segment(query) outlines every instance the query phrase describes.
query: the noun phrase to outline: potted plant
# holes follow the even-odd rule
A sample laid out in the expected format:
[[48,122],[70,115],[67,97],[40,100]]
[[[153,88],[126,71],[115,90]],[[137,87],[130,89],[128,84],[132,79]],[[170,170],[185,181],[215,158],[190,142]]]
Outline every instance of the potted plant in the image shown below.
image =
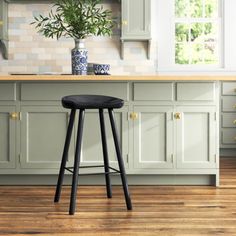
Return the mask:
[[58,39],[63,36],[73,38],[75,42],[75,48],[71,50],[72,62],[72,74],[81,75],[87,74],[87,58],[88,52],[85,48],[84,42],[87,37],[92,36],[111,36],[112,33],[113,21],[111,17],[112,13],[110,10],[105,10],[102,5],[97,5],[101,3],[101,0],[56,0],[54,7],[49,13],[48,16],[44,16],[40,15],[34,18],[35,21],[30,24],[34,24],[39,33],[43,34],[45,37],[52,38],[56,37]]

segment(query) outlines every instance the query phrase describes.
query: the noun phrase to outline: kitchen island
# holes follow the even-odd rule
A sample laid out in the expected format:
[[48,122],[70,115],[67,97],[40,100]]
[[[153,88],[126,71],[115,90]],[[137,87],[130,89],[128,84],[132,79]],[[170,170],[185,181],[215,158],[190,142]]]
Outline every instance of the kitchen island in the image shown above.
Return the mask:
[[[1,184],[55,184],[61,158],[68,121],[69,111],[61,107],[60,101],[63,96],[71,94],[98,94],[114,96],[121,98],[125,101],[124,107],[116,112],[116,116],[121,143],[122,152],[130,184],[150,184],[219,185],[219,84],[221,80],[234,81],[236,77],[208,76],[84,76],[58,75],[13,75],[11,76],[0,76],[0,165]],[[98,115],[96,111],[91,110],[86,113],[83,141],[82,165],[98,165],[102,163],[102,151],[99,125],[97,121]],[[109,125],[107,125],[108,148],[112,166],[116,167],[115,150]],[[104,182],[104,178],[82,177],[82,182],[88,184],[98,184]],[[71,145],[68,160],[68,165],[72,165],[75,145]],[[72,143],[75,144],[75,134],[72,138]],[[113,178],[115,183],[120,179]],[[70,181],[69,175],[65,181]]]

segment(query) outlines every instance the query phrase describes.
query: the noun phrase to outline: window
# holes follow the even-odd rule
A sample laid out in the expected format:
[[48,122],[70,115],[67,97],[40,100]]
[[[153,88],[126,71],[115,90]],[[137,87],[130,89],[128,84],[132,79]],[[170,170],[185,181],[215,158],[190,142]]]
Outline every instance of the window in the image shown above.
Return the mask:
[[175,0],[175,38],[174,42],[175,50],[175,65],[213,65],[220,66],[220,37],[219,31],[220,31],[219,8],[219,0]]
[[153,21],[157,22],[155,26],[156,39],[158,44],[157,57],[157,71],[165,73],[189,73],[195,73],[222,72],[227,71],[229,72],[236,71],[236,29],[234,22],[236,22],[236,16],[235,12],[236,6],[236,0],[153,0],[155,11],[155,17]]

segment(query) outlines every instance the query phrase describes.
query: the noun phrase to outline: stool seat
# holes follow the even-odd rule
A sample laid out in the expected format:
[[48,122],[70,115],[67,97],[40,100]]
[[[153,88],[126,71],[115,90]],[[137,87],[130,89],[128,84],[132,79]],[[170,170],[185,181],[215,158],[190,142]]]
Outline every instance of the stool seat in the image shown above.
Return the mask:
[[64,108],[75,109],[103,109],[116,108],[120,108],[124,105],[124,101],[121,99],[113,97],[100,95],[69,95],[71,96],[66,96],[62,98],[62,104]]

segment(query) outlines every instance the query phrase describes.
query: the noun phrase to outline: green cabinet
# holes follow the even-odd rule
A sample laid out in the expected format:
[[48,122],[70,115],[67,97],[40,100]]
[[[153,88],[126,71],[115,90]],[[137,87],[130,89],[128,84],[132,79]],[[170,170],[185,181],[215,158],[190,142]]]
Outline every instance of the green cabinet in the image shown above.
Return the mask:
[[[51,175],[58,174],[69,118],[70,110],[62,108],[60,100],[63,95],[81,93],[98,93],[106,95],[113,95],[125,99],[125,106],[121,109],[115,109],[116,120],[122,151],[127,173],[131,175],[145,175],[149,176],[153,175],[164,176],[173,182],[179,177],[182,184],[188,176],[195,178],[201,183],[203,178],[207,181],[203,183],[212,183],[212,176],[216,176],[214,183],[218,184],[219,176],[218,129],[219,125],[218,116],[218,84],[214,82],[163,82],[148,81],[122,82],[104,81],[100,83],[91,81],[87,82],[37,82],[26,82],[10,83],[4,82],[0,84],[0,175]],[[82,146],[81,165],[103,165],[103,159],[99,117],[97,110],[86,110]],[[110,165],[116,169],[117,165],[115,148],[108,113],[105,109],[105,121]],[[77,113],[68,158],[68,167],[73,166],[78,119],[78,111]],[[229,121],[232,117],[231,112],[229,117],[223,121],[226,126],[233,126]],[[88,169],[81,169],[82,173],[101,171],[100,170]]]
[[8,2],[5,0],[0,0],[0,53],[2,50],[3,56],[6,60],[7,58],[7,53],[8,35]]
[[138,117],[134,121],[134,167],[143,169],[173,168],[174,163],[173,162],[174,147],[173,146],[173,127],[172,110],[173,110],[172,106],[167,107],[155,106],[134,106],[134,111]]
[[217,168],[217,144],[217,137],[216,108],[212,106],[176,106],[175,108],[172,106],[135,106],[134,108],[134,113],[137,116],[134,120],[134,168],[141,169],[148,169],[149,172],[152,169],[166,169],[170,168],[183,169],[192,169]]
[[[60,106],[38,106],[40,105],[28,106],[25,105],[21,107],[21,132],[20,147],[21,145],[20,162],[21,168],[34,168],[38,169],[42,168],[45,169],[59,168],[61,160],[67,128],[69,117],[68,111],[64,109]],[[70,147],[68,159],[71,165],[73,161],[74,145],[74,134],[71,139],[71,147]]]
[[[21,145],[20,164],[22,168],[45,169],[58,169],[60,165],[66,134],[69,118],[69,110],[64,109],[60,106],[38,106],[40,105],[31,106],[25,105],[21,107]],[[83,135],[81,162],[81,165],[103,165],[103,159],[99,115],[96,110],[87,110],[85,113],[85,119]],[[124,107],[123,109],[118,110],[115,112],[118,130],[122,148],[122,153],[124,157],[127,157],[128,153],[128,144],[129,132],[127,116],[128,108]],[[111,131],[108,113],[105,113],[105,122],[107,134],[107,140],[109,156],[111,166],[116,167],[116,156],[112,133]],[[77,126],[77,118],[75,122],[73,135],[72,135],[67,166],[73,166],[74,155]],[[129,164],[127,158],[125,158],[125,164]],[[90,170],[88,169],[82,171],[84,172]]]
[[[83,130],[82,144],[81,165],[103,165],[103,157],[100,126],[99,115],[98,110],[86,110],[85,113],[84,129]],[[127,116],[128,112],[128,107],[126,106],[121,109],[115,110],[115,116],[118,133],[120,139],[122,154],[127,168],[128,166],[128,157],[127,159],[128,154],[129,146],[128,148],[129,142],[129,129]],[[108,113],[105,109],[104,113],[106,132],[108,151],[110,165],[114,167],[118,167],[117,162],[115,147]]]
[[225,81],[221,83],[221,131],[220,133],[222,153],[223,156],[235,156],[236,152],[235,153],[236,143],[236,83],[231,81]]
[[12,117],[12,114],[16,114],[16,107],[12,105],[0,105],[0,167],[1,169],[10,168],[15,168],[16,164],[16,123],[17,121]]
[[215,107],[209,106],[204,107],[202,106],[180,106],[176,107],[176,111],[174,116],[176,123],[176,146],[177,168],[216,168],[217,164],[217,144],[216,146],[217,140],[216,109]]
[[121,38],[124,40],[126,39],[135,40],[139,40],[137,39],[144,40],[149,40],[151,37],[151,1],[149,0],[122,0],[122,34]]
[[124,54],[124,42],[127,41],[147,41],[148,44],[147,49],[147,54],[148,60],[150,57],[150,53],[151,31],[151,0],[122,0],[121,3],[121,12],[122,21],[121,34],[121,57],[123,60]]
[[6,0],[0,0],[0,40],[7,40],[8,38],[8,32],[7,34],[8,30],[7,31],[8,23],[8,4]]

